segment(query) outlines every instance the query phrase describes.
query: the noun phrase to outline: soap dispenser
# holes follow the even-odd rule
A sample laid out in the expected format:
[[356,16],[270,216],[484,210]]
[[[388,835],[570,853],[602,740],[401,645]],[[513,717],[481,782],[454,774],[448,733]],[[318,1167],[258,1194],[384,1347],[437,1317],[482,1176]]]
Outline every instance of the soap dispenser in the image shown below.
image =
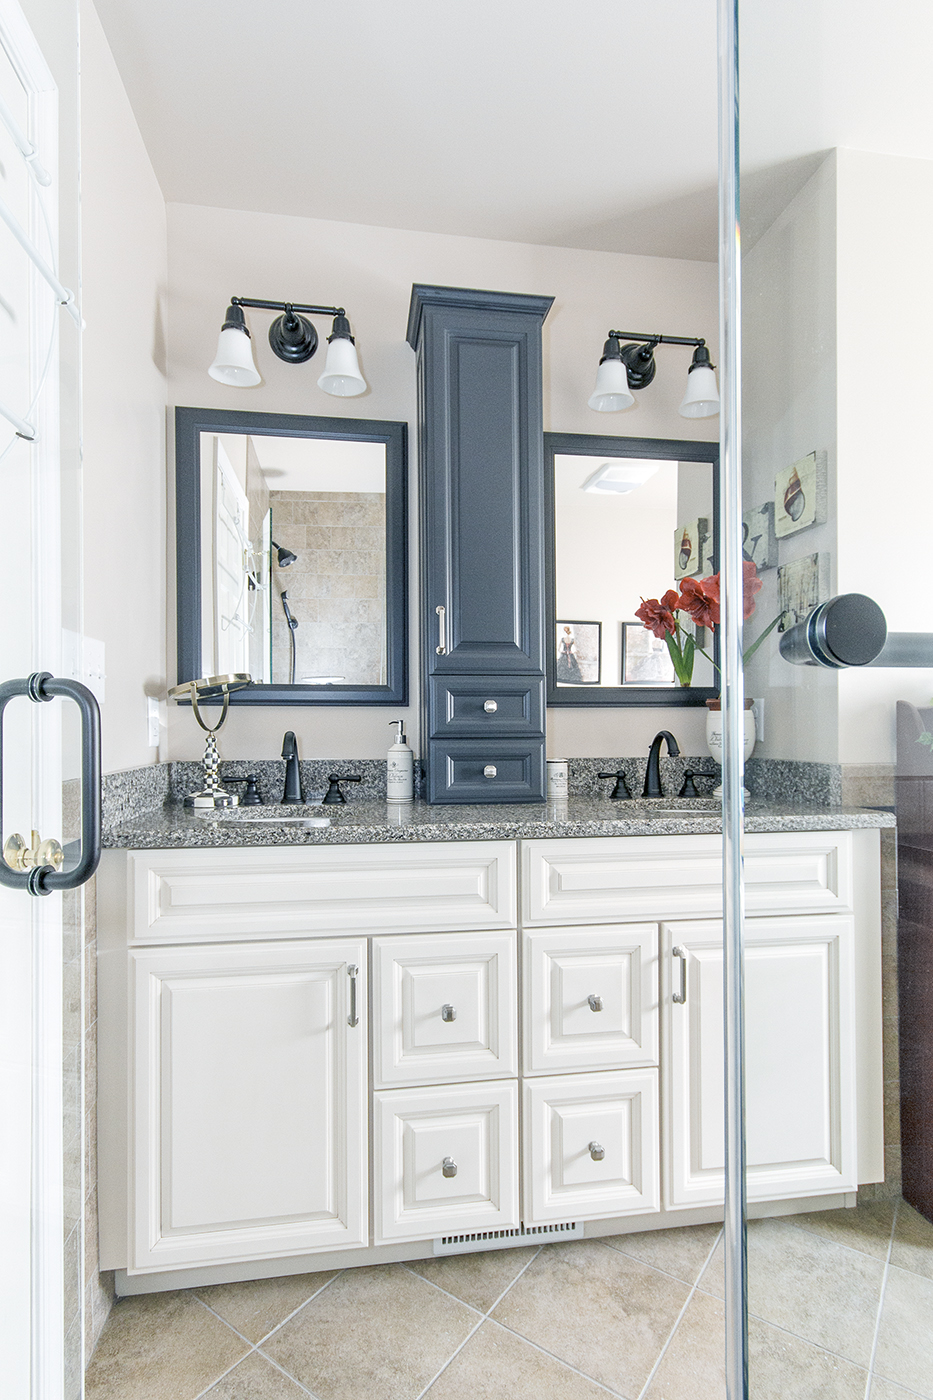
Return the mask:
[[390,725],[398,725],[396,740],[387,752],[387,801],[411,801],[413,797],[413,754],[407,743],[404,728],[404,720],[390,721]]

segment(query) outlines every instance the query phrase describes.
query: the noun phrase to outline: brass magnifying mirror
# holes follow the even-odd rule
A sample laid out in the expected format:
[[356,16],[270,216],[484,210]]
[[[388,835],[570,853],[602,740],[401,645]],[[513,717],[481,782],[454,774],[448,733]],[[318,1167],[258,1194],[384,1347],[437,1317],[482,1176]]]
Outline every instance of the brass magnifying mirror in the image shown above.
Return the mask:
[[[197,722],[207,735],[203,760],[204,784],[202,789],[185,797],[185,805],[197,808],[224,808],[238,805],[239,797],[223,789],[219,769],[220,760],[216,737],[227,717],[230,693],[251,684],[251,676],[245,672],[200,678],[176,685],[168,690],[168,697],[177,701],[190,701]],[[213,726],[206,723],[198,703],[222,698],[222,706],[219,718]]]

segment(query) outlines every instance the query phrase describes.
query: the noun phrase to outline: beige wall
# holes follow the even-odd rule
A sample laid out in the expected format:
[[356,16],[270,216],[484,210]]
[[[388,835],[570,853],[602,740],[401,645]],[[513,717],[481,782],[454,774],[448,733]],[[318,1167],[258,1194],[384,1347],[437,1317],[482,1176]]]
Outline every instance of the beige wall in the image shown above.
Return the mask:
[[102,713],[103,764],[106,772],[158,761],[158,751],[147,744],[146,694],[164,695],[166,683],[165,642],[166,592],[165,513],[165,295],[167,260],[164,201],[94,7],[86,0],[81,6],[82,246],[82,308],[85,319],[83,405],[85,604],[84,633],[106,644],[106,698]]
[[[838,580],[840,591],[861,591],[875,598],[885,612],[891,631],[933,631],[926,566],[929,558],[928,524],[933,517],[933,436],[929,420],[933,378],[933,281],[930,277],[930,230],[933,225],[933,162],[851,150],[839,150],[837,167],[838,389],[839,453]],[[933,693],[933,669],[846,670],[839,678],[840,759],[850,763],[895,762],[894,704],[898,698],[927,706]]]
[[[718,324],[716,267],[712,264],[609,254],[413,232],[299,218],[169,204],[169,351],[171,403],[181,405],[407,420],[415,434],[415,359],[404,338],[413,281],[555,295],[544,333],[545,428],[559,431],[716,439],[719,420],[687,423],[678,413],[690,351],[668,346],[658,352],[658,378],[626,415],[596,415],[586,407],[602,345],[609,326],[706,337],[714,347]],[[265,340],[270,314],[250,313],[263,385],[248,391],[227,388],[206,376],[225,306],[232,295],[302,299],[348,307],[370,391],[359,399],[336,400],[317,390],[318,364],[295,368],[275,361]],[[388,720],[401,709],[233,709],[220,745],[226,757],[269,757],[279,754],[283,729],[296,730],[304,757],[381,757],[388,746]],[[674,722],[670,711],[611,711],[590,717],[583,709],[549,712],[550,751],[571,755],[641,753],[661,723],[672,724],[690,753],[702,746],[704,712],[682,710]],[[189,713],[169,713],[169,756],[197,758],[202,747]],[[417,745],[417,653],[411,657],[412,703],[406,715],[413,744]],[[415,539],[416,504],[413,490],[411,525]],[[417,619],[412,606],[412,635],[417,639]],[[418,577],[413,549],[412,581]]]
[[[815,450],[827,452],[830,489],[828,524],[808,529],[779,543],[781,564],[821,550],[830,554],[835,582],[836,542],[834,485],[836,474],[836,190],[835,155],[830,156],[743,259],[742,385],[743,399],[743,488],[747,510],[773,498],[775,473]],[[772,634],[750,663],[746,679],[746,694],[766,699],[765,741],[756,747],[756,756],[827,762],[838,762],[837,672],[790,665],[779,656],[777,634]],[[778,612],[777,568],[764,571],[756,611],[745,631],[749,643]]]

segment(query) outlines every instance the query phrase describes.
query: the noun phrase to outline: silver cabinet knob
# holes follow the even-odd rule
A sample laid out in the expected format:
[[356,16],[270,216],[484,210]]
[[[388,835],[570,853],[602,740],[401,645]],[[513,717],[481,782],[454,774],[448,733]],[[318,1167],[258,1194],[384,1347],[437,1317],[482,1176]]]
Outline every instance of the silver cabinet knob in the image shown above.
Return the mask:
[[458,1167],[456,1163],[450,1156],[443,1158],[442,1169],[444,1178],[452,1178],[457,1175]]
[[455,1008],[450,1004],[444,1004],[441,1011],[442,1019],[445,1022],[451,1022],[455,1021],[457,1013]]
[[483,770],[483,776],[487,778],[492,778],[497,776],[497,766],[488,763]]
[[601,997],[594,994],[590,994],[587,999],[591,1011],[596,1012],[601,1012],[603,1009],[603,1002]]
[[484,703],[483,707],[485,712],[491,714],[497,712],[498,706],[497,702],[495,700],[487,699]]
[[594,1140],[588,1144],[588,1151],[593,1161],[600,1161],[604,1159],[605,1155],[605,1150],[601,1144]]

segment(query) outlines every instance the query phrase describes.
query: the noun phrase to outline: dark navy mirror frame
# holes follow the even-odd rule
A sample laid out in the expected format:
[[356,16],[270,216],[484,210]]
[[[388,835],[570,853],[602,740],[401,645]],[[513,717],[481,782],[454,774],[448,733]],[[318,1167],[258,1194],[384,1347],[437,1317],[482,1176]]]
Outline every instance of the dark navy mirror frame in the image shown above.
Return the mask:
[[177,680],[181,683],[201,676],[200,439],[201,432],[244,434],[383,443],[386,453],[386,685],[327,685],[253,684],[229,695],[230,705],[311,705],[400,706],[408,703],[407,456],[407,423],[399,422],[179,407],[175,409],[176,489]]
[[[545,502],[547,541],[545,575],[547,607],[547,706],[600,707],[630,706],[652,707],[673,706],[699,706],[719,694],[719,687],[637,687],[609,686],[558,687],[556,679],[556,657],[553,642],[556,620],[556,535],[554,458],[558,455],[586,455],[603,459],[632,457],[687,462],[709,462],[713,467],[713,539],[712,570],[718,570],[719,516],[719,442],[707,442],[559,433],[545,433]],[[660,593],[674,584],[672,572],[670,580],[656,583]],[[719,662],[718,636],[715,636],[713,655]],[[651,580],[646,580],[646,589],[652,586]]]

